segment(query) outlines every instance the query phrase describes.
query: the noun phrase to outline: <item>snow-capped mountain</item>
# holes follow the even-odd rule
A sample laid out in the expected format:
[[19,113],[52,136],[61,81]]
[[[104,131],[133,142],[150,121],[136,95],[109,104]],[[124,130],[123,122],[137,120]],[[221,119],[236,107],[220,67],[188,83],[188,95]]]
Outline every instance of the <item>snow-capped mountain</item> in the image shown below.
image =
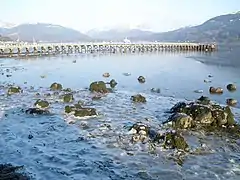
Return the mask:
[[22,24],[15,26],[11,28],[0,28],[0,33],[3,36],[9,37],[14,40],[27,41],[32,42],[34,38],[35,41],[52,42],[68,42],[87,41],[91,39],[86,35],[76,30],[58,25],[46,23],[25,23],[27,24]]

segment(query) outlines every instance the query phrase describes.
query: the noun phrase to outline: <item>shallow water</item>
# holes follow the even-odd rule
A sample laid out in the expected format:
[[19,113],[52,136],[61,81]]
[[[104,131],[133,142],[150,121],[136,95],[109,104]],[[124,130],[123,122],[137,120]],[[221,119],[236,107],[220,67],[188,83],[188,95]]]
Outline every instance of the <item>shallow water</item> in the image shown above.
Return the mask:
[[[109,54],[89,54],[52,57],[46,57],[31,59],[0,59],[1,71],[5,75],[0,75],[1,84],[14,83],[24,88],[24,94],[5,97],[6,89],[0,88],[0,163],[8,162],[18,165],[25,165],[25,169],[34,179],[143,179],[240,179],[240,144],[230,144],[226,142],[227,138],[222,138],[213,136],[209,137],[203,135],[201,141],[215,151],[202,155],[190,155],[186,157],[182,167],[170,158],[172,152],[159,150],[153,154],[149,152],[147,145],[139,144],[133,145],[129,143],[128,127],[135,122],[141,121],[154,127],[158,127],[161,121],[166,120],[167,116],[164,112],[177,102],[184,99],[191,100],[195,99],[202,95],[206,95],[218,103],[225,104],[226,98],[232,97],[240,101],[240,95],[239,90],[233,93],[228,92],[225,87],[229,83],[233,82],[239,87],[240,79],[239,66],[226,66],[218,60],[214,64],[204,63],[210,59],[218,59],[220,51],[212,54],[204,53],[163,53],[129,55]],[[83,120],[79,120],[73,124],[66,123],[74,119],[63,114],[64,103],[56,103],[55,97],[44,97],[44,93],[48,93],[48,88],[52,82],[60,82],[65,86],[79,91],[74,95],[76,100],[83,100],[87,106],[95,107],[100,114],[100,117]],[[98,101],[92,101],[90,93],[86,89],[92,81],[101,80],[108,81],[115,78],[118,83],[114,93],[110,94]],[[50,116],[30,116],[22,113],[21,109],[31,106],[39,97],[35,96],[36,92],[40,92],[44,98],[51,102],[51,110],[54,114]],[[138,105],[131,103],[130,96],[140,92],[147,98],[147,103]],[[220,86],[224,88],[224,95],[211,95],[207,92],[210,86]],[[196,142],[191,136],[185,135],[191,146],[198,146],[200,142]],[[138,75],[146,76],[146,83],[140,85],[137,80]],[[161,93],[151,93],[150,88],[161,88]],[[237,120],[239,120],[239,103],[234,110]],[[102,74],[106,72],[111,74],[110,78],[103,78]],[[203,90],[203,93],[195,93],[194,90]],[[204,83],[204,79],[211,80],[211,83]],[[131,76],[124,76],[123,73],[131,73]],[[11,74],[11,77],[5,77],[6,74]],[[195,59],[200,59],[206,61],[199,61]],[[34,85],[34,89],[29,88]],[[29,138],[30,134],[34,138]],[[210,73],[213,77],[209,78]],[[44,74],[45,78],[41,78]]]

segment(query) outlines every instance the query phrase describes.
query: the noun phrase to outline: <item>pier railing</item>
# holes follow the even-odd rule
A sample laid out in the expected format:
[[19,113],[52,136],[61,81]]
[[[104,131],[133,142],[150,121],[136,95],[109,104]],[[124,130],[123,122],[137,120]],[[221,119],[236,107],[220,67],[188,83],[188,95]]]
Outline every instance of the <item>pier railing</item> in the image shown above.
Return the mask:
[[147,52],[164,51],[162,50],[169,51],[209,51],[209,52],[217,50],[216,44],[212,44],[190,43],[165,43],[167,42],[162,43],[158,42],[142,43],[120,43],[122,42],[117,43],[115,42],[93,43],[89,43],[13,43],[9,44],[5,43],[0,44],[0,57],[9,57],[23,55],[29,55],[52,54],[58,54],[81,53],[104,52],[114,53],[119,52],[124,53]]

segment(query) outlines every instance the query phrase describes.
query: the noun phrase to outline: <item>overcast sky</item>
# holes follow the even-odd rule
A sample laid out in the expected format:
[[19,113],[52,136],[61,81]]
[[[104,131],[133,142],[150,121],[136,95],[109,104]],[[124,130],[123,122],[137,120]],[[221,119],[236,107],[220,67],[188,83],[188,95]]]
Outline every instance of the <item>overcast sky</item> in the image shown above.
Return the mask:
[[0,0],[0,4],[1,8],[0,13],[0,20],[17,24],[24,23],[33,23],[40,22],[57,24],[73,28],[85,32],[91,29],[95,29],[113,27],[134,27],[139,26],[143,28],[155,31],[165,31],[191,25],[196,25],[202,23],[210,18],[223,14],[233,13],[240,10],[240,0]]

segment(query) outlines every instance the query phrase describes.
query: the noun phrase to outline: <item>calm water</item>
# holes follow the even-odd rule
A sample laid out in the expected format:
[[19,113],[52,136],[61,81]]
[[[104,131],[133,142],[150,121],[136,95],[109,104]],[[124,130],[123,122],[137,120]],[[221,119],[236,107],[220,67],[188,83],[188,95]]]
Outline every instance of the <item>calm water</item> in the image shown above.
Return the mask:
[[[193,100],[205,94],[215,101],[225,105],[226,98],[232,97],[240,101],[240,91],[231,93],[226,90],[226,85],[233,82],[240,87],[240,69],[238,65],[237,56],[228,56],[229,50],[225,51],[211,54],[199,53],[164,53],[129,55],[113,55],[105,54],[70,56],[46,57],[34,59],[0,59],[1,71],[6,72],[8,68],[12,77],[0,76],[0,84],[14,83],[24,88],[22,96],[16,95],[7,98],[4,94],[7,89],[0,89],[0,163],[8,162],[18,165],[25,165],[25,169],[34,179],[105,179],[199,179],[240,179],[240,144],[229,145],[224,138],[214,137],[205,137],[201,139],[214,153],[196,156],[187,156],[182,167],[169,158],[171,152],[165,151],[158,151],[152,154],[145,145],[138,144],[134,145],[129,143],[128,127],[135,122],[140,121],[157,128],[159,123],[167,118],[165,112],[175,103],[182,99]],[[46,97],[51,103],[51,110],[55,115],[47,116],[33,117],[22,113],[20,109],[30,107],[37,99],[36,92],[43,94],[48,92],[48,88],[52,82],[60,82],[65,86],[79,91],[75,96],[76,100],[83,100],[87,106],[95,107],[102,116],[86,120],[79,120],[73,124],[68,124],[69,117],[65,117],[63,112],[64,104],[55,103],[54,97]],[[92,101],[90,93],[86,89],[92,81],[101,80],[107,81],[113,78],[118,82],[115,93],[110,94],[99,101]],[[131,103],[130,96],[140,92],[147,98],[147,104],[137,105]],[[208,90],[210,86],[219,86],[224,88],[224,94],[219,96],[209,95]],[[140,75],[146,76],[146,84],[139,84],[136,78]],[[199,142],[193,138],[186,136],[191,146],[197,146]],[[239,120],[240,105],[233,109],[237,120]],[[161,88],[161,94],[151,93],[150,88]],[[112,76],[107,79],[102,77],[103,72],[109,72]],[[222,58],[229,57],[226,61],[232,63],[225,64]],[[197,93],[193,90],[203,90],[202,94]],[[204,83],[204,79],[213,81],[210,83]],[[131,73],[131,76],[124,76],[123,73]],[[231,50],[232,54],[236,54],[235,50]],[[27,138],[31,133],[32,139]],[[34,90],[29,88],[34,85]],[[40,78],[43,74],[46,78]],[[213,77],[209,78],[210,73]],[[5,112],[8,116],[4,117]]]

